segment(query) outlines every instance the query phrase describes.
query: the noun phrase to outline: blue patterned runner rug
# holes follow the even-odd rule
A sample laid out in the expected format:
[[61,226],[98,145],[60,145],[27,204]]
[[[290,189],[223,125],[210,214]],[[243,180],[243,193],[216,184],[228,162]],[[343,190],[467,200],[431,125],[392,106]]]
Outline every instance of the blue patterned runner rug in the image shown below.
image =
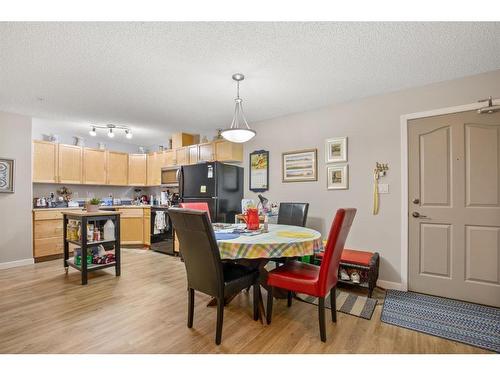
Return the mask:
[[446,298],[432,296],[411,292],[405,292],[394,290],[387,290],[381,317],[382,322],[425,333],[494,351],[500,353],[500,309]]

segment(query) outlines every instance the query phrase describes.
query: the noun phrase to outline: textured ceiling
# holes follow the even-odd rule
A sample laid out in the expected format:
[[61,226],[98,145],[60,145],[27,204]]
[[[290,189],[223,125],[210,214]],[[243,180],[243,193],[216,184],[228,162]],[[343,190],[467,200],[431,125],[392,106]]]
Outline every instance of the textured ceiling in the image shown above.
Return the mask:
[[130,125],[135,131],[135,143],[151,144],[175,130],[210,132],[217,128],[227,126],[231,121],[235,88],[230,76],[235,72],[243,72],[247,79],[242,83],[241,92],[248,121],[252,122],[376,94],[474,74],[500,68],[500,23],[212,23],[0,23],[0,109],[45,118],[70,121],[71,131],[86,133],[88,122]]

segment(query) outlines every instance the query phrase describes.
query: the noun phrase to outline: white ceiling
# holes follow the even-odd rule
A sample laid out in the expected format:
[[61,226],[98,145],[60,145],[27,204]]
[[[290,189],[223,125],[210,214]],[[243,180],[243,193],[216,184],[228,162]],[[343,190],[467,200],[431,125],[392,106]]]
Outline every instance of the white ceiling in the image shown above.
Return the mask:
[[64,124],[77,134],[88,132],[88,123],[130,125],[135,131],[134,143],[151,144],[166,138],[170,132],[180,130],[212,133],[214,129],[228,126],[232,117],[235,88],[231,75],[237,71],[247,76],[241,87],[246,115],[250,123],[278,116],[381,93],[474,74],[500,68],[500,23],[240,23],[167,22],[163,23],[0,23],[0,109],[49,119],[69,121]]

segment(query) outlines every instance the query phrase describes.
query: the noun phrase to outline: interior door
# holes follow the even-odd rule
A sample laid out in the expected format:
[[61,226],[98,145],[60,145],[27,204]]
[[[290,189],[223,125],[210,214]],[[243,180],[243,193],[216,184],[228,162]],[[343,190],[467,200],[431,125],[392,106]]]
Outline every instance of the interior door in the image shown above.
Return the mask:
[[474,111],[412,120],[408,129],[409,164],[409,290],[500,307],[500,133],[500,113],[488,114],[478,114]]

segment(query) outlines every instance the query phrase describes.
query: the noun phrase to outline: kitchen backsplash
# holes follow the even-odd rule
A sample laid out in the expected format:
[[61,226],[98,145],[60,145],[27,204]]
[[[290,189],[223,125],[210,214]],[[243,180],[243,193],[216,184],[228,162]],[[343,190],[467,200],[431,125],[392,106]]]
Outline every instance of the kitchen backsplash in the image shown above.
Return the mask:
[[[63,186],[69,187],[73,194],[72,199],[84,199],[96,197],[97,198],[107,198],[111,193],[114,198],[122,198],[133,199],[135,195],[134,187],[106,186],[82,185],[58,184],[34,183],[33,186],[33,197],[36,198],[49,196],[52,191],[57,197],[57,190]],[[141,187],[142,191],[141,194],[148,194],[147,188]]]

